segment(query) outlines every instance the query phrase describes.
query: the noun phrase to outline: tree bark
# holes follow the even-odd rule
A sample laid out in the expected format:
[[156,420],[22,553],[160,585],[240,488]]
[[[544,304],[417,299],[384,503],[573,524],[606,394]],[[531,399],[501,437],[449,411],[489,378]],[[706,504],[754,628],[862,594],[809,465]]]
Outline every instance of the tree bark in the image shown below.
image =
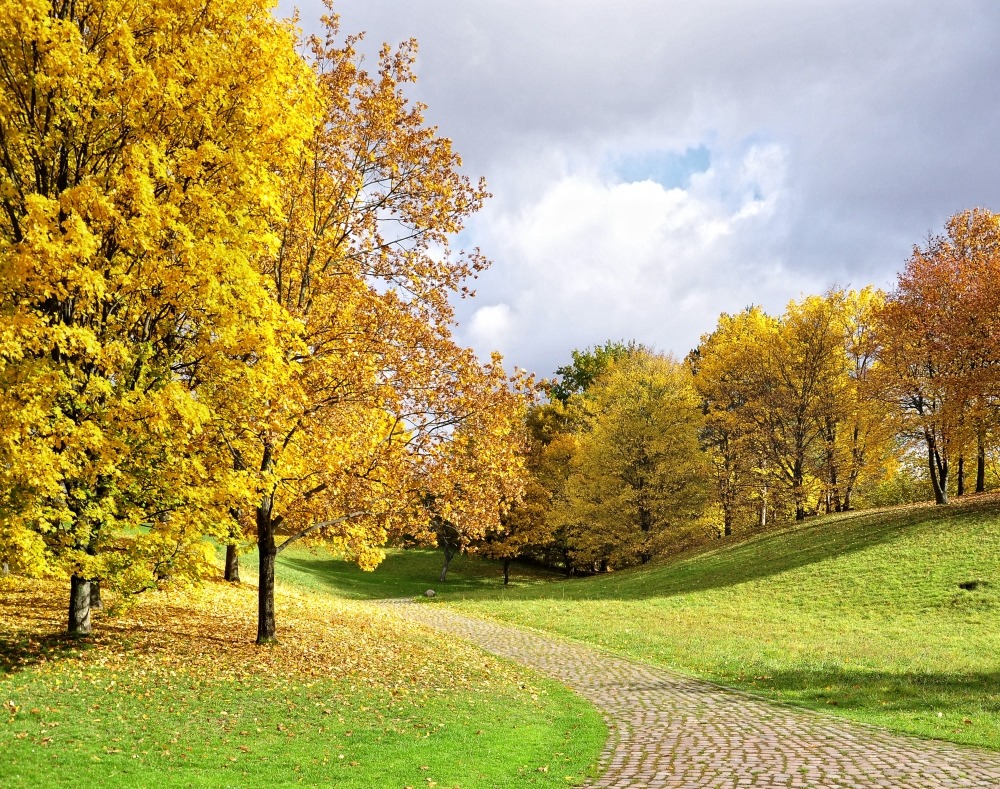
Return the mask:
[[5,577],[10,575],[10,566],[8,560],[4,559],[0,564],[0,576]]
[[81,636],[90,635],[92,631],[91,616],[91,582],[75,574],[71,578],[71,583],[68,625],[68,633],[72,636]]
[[228,544],[226,550],[224,581],[235,583],[240,583],[239,570],[239,556],[237,546],[233,544]]
[[957,474],[957,487],[956,494],[959,498],[965,494],[964,463],[964,456],[960,455],[958,459]]
[[94,610],[103,610],[103,604],[101,594],[101,583],[100,579],[91,579],[90,584],[90,607]]
[[450,550],[447,544],[444,547],[444,560],[442,568],[439,575],[439,582],[445,583],[450,563],[457,550]]
[[976,483],[976,492],[979,493],[985,492],[985,477],[986,459],[985,438],[982,431],[980,431],[977,438],[977,460]]
[[793,495],[795,503],[796,521],[800,521],[805,519],[806,515],[804,496],[804,462],[800,456],[795,459],[793,466],[793,473],[792,477],[793,487]]
[[508,557],[503,560],[503,583],[505,587],[509,585],[509,570],[511,561]]
[[947,487],[948,463],[942,460],[938,452],[933,437],[927,437],[929,470],[936,504],[941,505],[948,505]]
[[259,558],[258,603],[258,627],[256,644],[269,644],[277,641],[276,634],[274,599],[275,563],[277,552],[272,515],[273,500],[272,496],[266,496],[257,509],[258,552]]

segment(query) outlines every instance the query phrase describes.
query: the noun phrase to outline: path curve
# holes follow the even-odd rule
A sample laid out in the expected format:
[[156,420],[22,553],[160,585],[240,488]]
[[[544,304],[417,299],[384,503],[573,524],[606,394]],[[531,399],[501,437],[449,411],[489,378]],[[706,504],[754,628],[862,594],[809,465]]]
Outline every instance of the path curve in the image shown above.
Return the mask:
[[533,631],[463,615],[436,604],[420,604],[406,599],[383,602],[403,617],[468,640],[493,653],[528,666],[562,682],[596,705],[605,717],[612,734],[599,762],[603,774],[592,786],[619,789],[750,787],[821,789],[951,789],[955,787],[1000,787],[1000,754],[905,736],[821,714],[789,707],[602,652],[586,645],[552,638]]

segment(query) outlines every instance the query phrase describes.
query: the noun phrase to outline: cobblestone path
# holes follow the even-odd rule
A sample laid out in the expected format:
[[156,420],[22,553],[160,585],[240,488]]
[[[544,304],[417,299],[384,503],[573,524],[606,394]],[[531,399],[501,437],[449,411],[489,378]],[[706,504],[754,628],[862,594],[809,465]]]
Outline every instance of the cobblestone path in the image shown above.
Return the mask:
[[593,786],[636,789],[673,786],[689,789],[764,787],[935,789],[942,787],[1000,787],[1000,754],[907,737],[812,712],[797,710],[611,655],[581,644],[564,641],[527,630],[465,616],[435,604],[417,604],[410,601],[386,601],[402,616],[468,640],[495,654],[515,660],[560,681],[596,705],[604,715],[612,734],[601,758],[602,776]]

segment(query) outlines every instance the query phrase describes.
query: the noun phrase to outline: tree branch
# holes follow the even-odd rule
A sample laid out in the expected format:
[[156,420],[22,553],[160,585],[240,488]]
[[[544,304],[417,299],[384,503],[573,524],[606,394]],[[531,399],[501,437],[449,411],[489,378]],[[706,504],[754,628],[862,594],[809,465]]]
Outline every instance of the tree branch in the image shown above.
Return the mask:
[[317,523],[289,537],[275,550],[278,555],[291,544],[312,533],[318,530],[329,527],[354,518],[374,514],[369,511],[355,511],[334,519]]

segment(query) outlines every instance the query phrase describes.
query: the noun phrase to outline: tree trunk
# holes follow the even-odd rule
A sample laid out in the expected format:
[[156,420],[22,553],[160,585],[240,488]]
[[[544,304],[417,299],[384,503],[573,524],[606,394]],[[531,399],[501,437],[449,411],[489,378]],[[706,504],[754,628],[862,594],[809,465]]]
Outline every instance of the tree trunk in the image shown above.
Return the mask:
[[509,585],[509,570],[511,561],[508,557],[503,560],[503,583],[505,587]]
[[724,536],[727,537],[731,536],[733,532],[733,514],[731,505],[724,507]]
[[10,575],[10,566],[8,560],[4,559],[0,564],[0,577],[5,577]]
[[964,456],[960,455],[958,459],[957,476],[957,487],[956,494],[959,498],[965,494],[964,465]]
[[802,521],[806,516],[804,496],[804,462],[801,456],[795,459],[793,467],[792,484],[793,482],[793,494],[795,505],[795,517],[796,521]]
[[103,604],[101,596],[101,583],[100,579],[91,579],[90,584],[90,608],[96,610],[103,610]]
[[977,438],[977,460],[976,483],[976,492],[979,493],[985,492],[985,476],[986,460],[985,437],[982,431],[980,431]]
[[948,473],[947,461],[942,461],[936,448],[934,440],[931,436],[927,438],[928,454],[928,460],[931,479],[936,504],[941,505],[948,505],[947,484],[947,471]]
[[275,562],[277,553],[272,516],[273,499],[268,495],[257,509],[258,550],[259,560],[258,601],[258,618],[257,645],[277,642],[276,633],[274,600]]
[[444,560],[442,568],[439,575],[439,582],[445,583],[448,570],[452,559],[457,551],[455,550],[450,550],[446,543],[444,547]]
[[68,624],[68,633],[72,636],[81,636],[90,635],[92,631],[91,618],[91,582],[75,574],[71,578],[71,587]]
[[233,544],[228,544],[226,550],[224,581],[235,583],[240,583],[239,570],[239,556],[237,546]]

